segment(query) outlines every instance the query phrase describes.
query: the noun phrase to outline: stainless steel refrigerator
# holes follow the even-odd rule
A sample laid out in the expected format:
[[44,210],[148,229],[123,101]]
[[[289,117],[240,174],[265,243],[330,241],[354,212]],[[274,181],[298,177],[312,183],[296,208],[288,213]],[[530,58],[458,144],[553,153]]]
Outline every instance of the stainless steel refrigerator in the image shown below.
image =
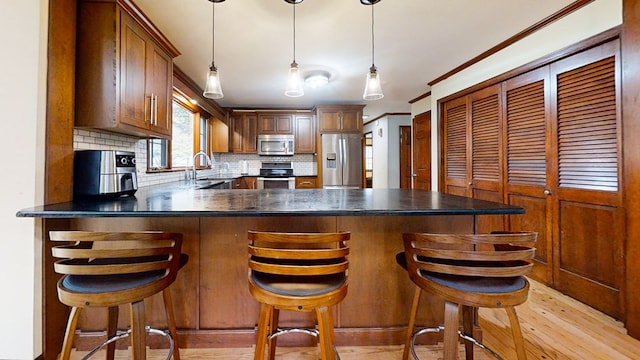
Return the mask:
[[362,134],[322,134],[322,172],[323,188],[362,188]]

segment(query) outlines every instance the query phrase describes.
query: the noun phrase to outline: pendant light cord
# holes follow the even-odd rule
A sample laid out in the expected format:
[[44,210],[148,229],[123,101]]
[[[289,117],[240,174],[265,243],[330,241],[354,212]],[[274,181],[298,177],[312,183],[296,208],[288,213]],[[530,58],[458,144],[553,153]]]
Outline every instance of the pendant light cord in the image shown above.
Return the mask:
[[212,70],[215,70],[215,60],[214,62],[215,56],[214,57],[215,51],[215,2],[212,2],[212,62],[211,66]]
[[372,49],[372,68],[375,68],[375,59],[374,61],[375,53],[375,46],[374,27],[374,4],[371,4],[371,29]]
[[295,6],[296,8],[296,3],[293,3],[293,63],[295,63],[296,45],[296,13]]

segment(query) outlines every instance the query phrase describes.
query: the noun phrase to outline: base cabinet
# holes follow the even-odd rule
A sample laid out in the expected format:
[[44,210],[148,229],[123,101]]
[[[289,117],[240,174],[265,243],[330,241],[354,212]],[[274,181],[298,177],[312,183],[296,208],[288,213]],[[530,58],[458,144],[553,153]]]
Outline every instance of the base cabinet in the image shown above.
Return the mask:
[[304,189],[317,188],[317,177],[296,177],[295,184],[295,188],[298,189]]
[[[337,342],[346,345],[390,345],[403,343],[412,297],[415,287],[404,270],[395,263],[395,254],[403,250],[401,234],[405,232],[469,232],[473,231],[474,217],[470,215],[446,216],[306,216],[295,219],[288,217],[225,217],[133,218],[88,218],[72,220],[71,228],[109,231],[117,227],[133,231],[151,229],[184,233],[183,252],[189,255],[189,262],[179,273],[171,288],[181,348],[213,347],[217,344],[233,344],[238,347],[255,345],[255,327],[258,319],[259,305],[249,293],[247,279],[247,231],[325,232],[350,231],[350,263],[348,296],[334,308]],[[106,325],[106,311],[102,309],[87,309],[82,312],[75,340],[77,350],[88,350]],[[417,324],[438,324],[443,322],[443,300],[427,295],[422,296]],[[157,295],[145,301],[147,318],[151,326],[165,328],[165,319],[161,295]],[[288,312],[279,319],[283,327],[314,324],[313,314]],[[295,346],[312,346],[308,337],[282,338],[283,344]],[[148,337],[147,343],[152,349],[167,346],[163,337]],[[120,311],[119,329],[127,329],[128,310],[123,306]],[[427,335],[419,341],[434,344],[442,339],[440,335]]]

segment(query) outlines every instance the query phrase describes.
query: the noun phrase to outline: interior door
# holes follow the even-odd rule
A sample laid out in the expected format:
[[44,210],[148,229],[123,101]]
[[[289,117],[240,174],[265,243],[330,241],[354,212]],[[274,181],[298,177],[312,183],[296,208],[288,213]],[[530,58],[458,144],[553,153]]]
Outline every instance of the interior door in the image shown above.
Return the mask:
[[413,180],[412,185],[413,189],[431,190],[431,111],[426,112],[415,116],[413,120],[412,128],[413,142],[412,140],[413,160],[412,166],[413,170]]
[[539,281],[551,286],[553,282],[552,261],[552,242],[553,216],[552,212],[553,196],[550,189],[554,187],[552,178],[548,174],[554,163],[554,153],[551,148],[550,131],[549,67],[544,67],[506,81],[503,86],[503,98],[505,102],[503,115],[506,125],[503,141],[506,145],[505,188],[505,203],[525,208],[525,213],[520,215],[510,215],[508,221],[509,231],[536,231],[538,235],[533,271],[530,276]]
[[400,188],[411,188],[412,173],[411,172],[411,126],[400,126],[400,156],[399,160],[400,168]]

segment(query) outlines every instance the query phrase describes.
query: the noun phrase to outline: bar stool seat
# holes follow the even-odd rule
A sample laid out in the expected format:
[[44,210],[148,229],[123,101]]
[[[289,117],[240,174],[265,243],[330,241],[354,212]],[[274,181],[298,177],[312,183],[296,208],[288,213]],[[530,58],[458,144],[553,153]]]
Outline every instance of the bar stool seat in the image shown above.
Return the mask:
[[[515,306],[525,302],[528,296],[529,283],[524,276],[530,271],[533,265],[531,261],[536,249],[530,246],[537,240],[537,233],[522,232],[516,233],[482,234],[429,234],[409,233],[403,235],[405,251],[396,255],[396,262],[408,271],[409,276],[416,285],[402,360],[407,360],[409,352],[417,359],[414,347],[415,338],[423,333],[444,331],[444,360],[457,359],[457,342],[458,336],[465,340],[466,359],[473,359],[473,348],[474,344],[488,351],[500,360],[501,356],[472,337],[476,309],[480,307],[505,308],[509,317],[518,360],[526,359],[524,343],[516,313]],[[426,328],[415,331],[415,321],[420,295],[423,290],[445,299],[445,325],[431,328]],[[458,330],[458,320],[460,307],[462,311],[463,332]]]
[[[88,307],[108,307],[109,313],[107,328],[107,340],[89,352],[84,358],[88,358],[107,345],[107,359],[113,359],[115,350],[115,341],[130,336],[134,359],[146,359],[145,336],[149,333],[165,336],[169,342],[169,351],[167,359],[179,360],[179,352],[177,344],[177,335],[169,287],[175,279],[178,270],[188,262],[188,255],[181,254],[182,234],[158,232],[124,232],[52,231],[49,236],[52,241],[73,243],[53,247],[52,252],[53,256],[60,259],[54,265],[54,271],[64,275],[57,283],[58,295],[61,302],[72,307],[68,322],[60,359],[69,359],[78,319],[82,309]],[[162,291],[170,332],[145,327],[144,299]],[[127,332],[117,332],[118,305],[130,304],[131,327]]]
[[[347,293],[348,247],[345,242],[351,238],[349,232],[331,233],[281,233],[249,231],[249,289],[252,295],[260,304],[254,359],[264,359],[266,348],[270,360],[275,358],[277,336],[292,332],[300,332],[319,337],[321,360],[334,360],[339,358],[335,348],[335,338],[333,328],[333,317],[331,307],[342,301]],[[315,312],[318,323],[318,329],[278,329],[279,310]]]

